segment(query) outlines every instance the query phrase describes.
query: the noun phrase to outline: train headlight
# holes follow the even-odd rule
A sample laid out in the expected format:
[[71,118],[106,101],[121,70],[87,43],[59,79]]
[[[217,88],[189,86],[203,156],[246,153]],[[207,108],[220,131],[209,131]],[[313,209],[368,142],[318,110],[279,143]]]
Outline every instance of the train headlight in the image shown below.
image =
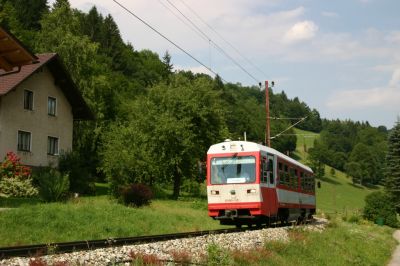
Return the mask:
[[247,192],[249,194],[256,194],[256,189],[248,189]]
[[219,195],[219,191],[215,190],[211,190],[211,195]]

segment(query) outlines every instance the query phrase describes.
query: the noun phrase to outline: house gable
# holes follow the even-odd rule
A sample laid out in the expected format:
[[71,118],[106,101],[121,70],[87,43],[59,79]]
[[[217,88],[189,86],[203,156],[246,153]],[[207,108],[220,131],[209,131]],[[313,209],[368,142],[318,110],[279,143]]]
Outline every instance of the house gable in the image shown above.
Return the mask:
[[[37,166],[57,165],[59,157],[48,154],[49,138],[57,139],[57,154],[63,151],[69,151],[72,149],[73,117],[72,107],[62,90],[59,86],[55,85],[55,80],[49,68],[44,66],[5,95],[1,96],[0,115],[0,156],[3,158],[8,151],[14,151],[20,156],[23,163],[28,165]],[[19,148],[21,140],[18,135],[22,133],[30,135],[30,146],[28,150]],[[24,108],[24,94],[26,90],[33,94],[33,104],[32,109],[28,109]],[[50,115],[48,106],[49,98],[55,99],[56,103],[55,110],[55,115]]]
[[12,74],[0,77],[0,97],[7,94],[35,73],[41,70],[43,66],[47,66],[54,78],[54,81],[61,89],[72,106],[72,111],[74,116],[74,120],[93,120],[94,116],[87,105],[78,89],[71,78],[58,55],[54,53],[50,53],[46,54],[37,54],[38,62],[34,64],[23,66],[19,72]]
[[22,66],[19,72],[0,77],[0,158],[4,158],[7,152],[12,151],[19,155],[23,164],[34,166],[56,166],[58,162],[58,154],[72,150],[73,120],[87,120],[94,119],[93,115],[73,81],[63,65],[58,55],[53,53],[37,55],[39,63]]

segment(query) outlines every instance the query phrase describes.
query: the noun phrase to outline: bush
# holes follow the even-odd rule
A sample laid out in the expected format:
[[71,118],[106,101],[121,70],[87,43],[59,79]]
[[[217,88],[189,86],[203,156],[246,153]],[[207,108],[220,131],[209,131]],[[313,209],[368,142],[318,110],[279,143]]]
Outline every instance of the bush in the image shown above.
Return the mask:
[[66,199],[68,195],[69,187],[69,178],[67,174],[62,174],[58,171],[54,169],[50,168],[44,168],[37,172],[35,177],[39,185],[39,195],[44,202],[49,202],[62,201]]
[[210,244],[207,248],[207,265],[213,266],[226,265],[232,265],[234,261],[227,249],[222,248],[215,244]]
[[32,185],[32,180],[30,179],[26,179],[22,180],[17,178],[5,178],[1,180],[0,181],[0,196],[7,197],[32,197],[37,195],[38,194],[38,190],[34,187]]
[[0,165],[0,196],[7,197],[31,197],[37,195],[37,189],[32,185],[31,172],[31,168],[24,166],[20,163],[20,158],[12,152],[8,152],[4,160]]
[[153,196],[151,189],[147,186],[143,184],[132,184],[128,186],[123,188],[121,193],[122,199],[125,205],[139,207],[150,204],[151,200]]
[[90,173],[89,169],[85,164],[85,159],[81,157],[78,152],[68,152],[70,153],[65,153],[60,156],[58,170],[63,174],[69,176],[70,187],[70,191],[82,194],[94,195],[95,193],[94,179]]
[[398,227],[398,223],[396,215],[396,211],[394,203],[390,196],[381,191],[377,191],[379,192],[374,192],[368,195],[365,200],[366,204],[363,214],[365,218],[371,221],[376,222],[378,218],[383,219],[384,224],[393,227]]
[[193,196],[197,197],[201,195],[201,184],[193,180],[187,179],[183,181],[182,187],[182,191],[189,193],[192,197]]

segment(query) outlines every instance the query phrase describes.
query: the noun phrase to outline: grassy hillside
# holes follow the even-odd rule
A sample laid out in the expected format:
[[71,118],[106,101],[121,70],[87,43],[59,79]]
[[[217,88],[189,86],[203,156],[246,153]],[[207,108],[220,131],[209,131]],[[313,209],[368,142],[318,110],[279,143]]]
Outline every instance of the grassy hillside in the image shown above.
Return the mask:
[[[369,188],[362,186],[352,184],[351,178],[346,177],[346,174],[335,169],[335,173],[333,176],[331,172],[331,167],[326,166],[325,171],[325,178],[316,180],[321,182],[321,188],[316,188],[317,198],[317,207],[319,211],[326,212],[344,212],[348,211],[350,212],[358,210],[364,207],[364,200],[365,196],[380,188]],[[319,134],[297,129],[295,129],[297,134],[302,134],[297,137],[297,148],[295,153],[298,157],[298,160],[307,164],[308,149],[312,147],[315,139],[319,138]]]

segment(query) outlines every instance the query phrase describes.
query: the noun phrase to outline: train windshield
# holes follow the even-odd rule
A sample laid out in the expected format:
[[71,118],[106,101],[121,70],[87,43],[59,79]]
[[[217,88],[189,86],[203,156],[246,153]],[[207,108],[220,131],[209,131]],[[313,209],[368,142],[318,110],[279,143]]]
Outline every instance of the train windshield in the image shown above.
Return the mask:
[[211,184],[219,184],[250,183],[254,183],[256,178],[255,173],[256,173],[255,169],[256,167],[255,162],[256,160],[254,156],[235,156],[233,157],[215,157],[211,159]]

